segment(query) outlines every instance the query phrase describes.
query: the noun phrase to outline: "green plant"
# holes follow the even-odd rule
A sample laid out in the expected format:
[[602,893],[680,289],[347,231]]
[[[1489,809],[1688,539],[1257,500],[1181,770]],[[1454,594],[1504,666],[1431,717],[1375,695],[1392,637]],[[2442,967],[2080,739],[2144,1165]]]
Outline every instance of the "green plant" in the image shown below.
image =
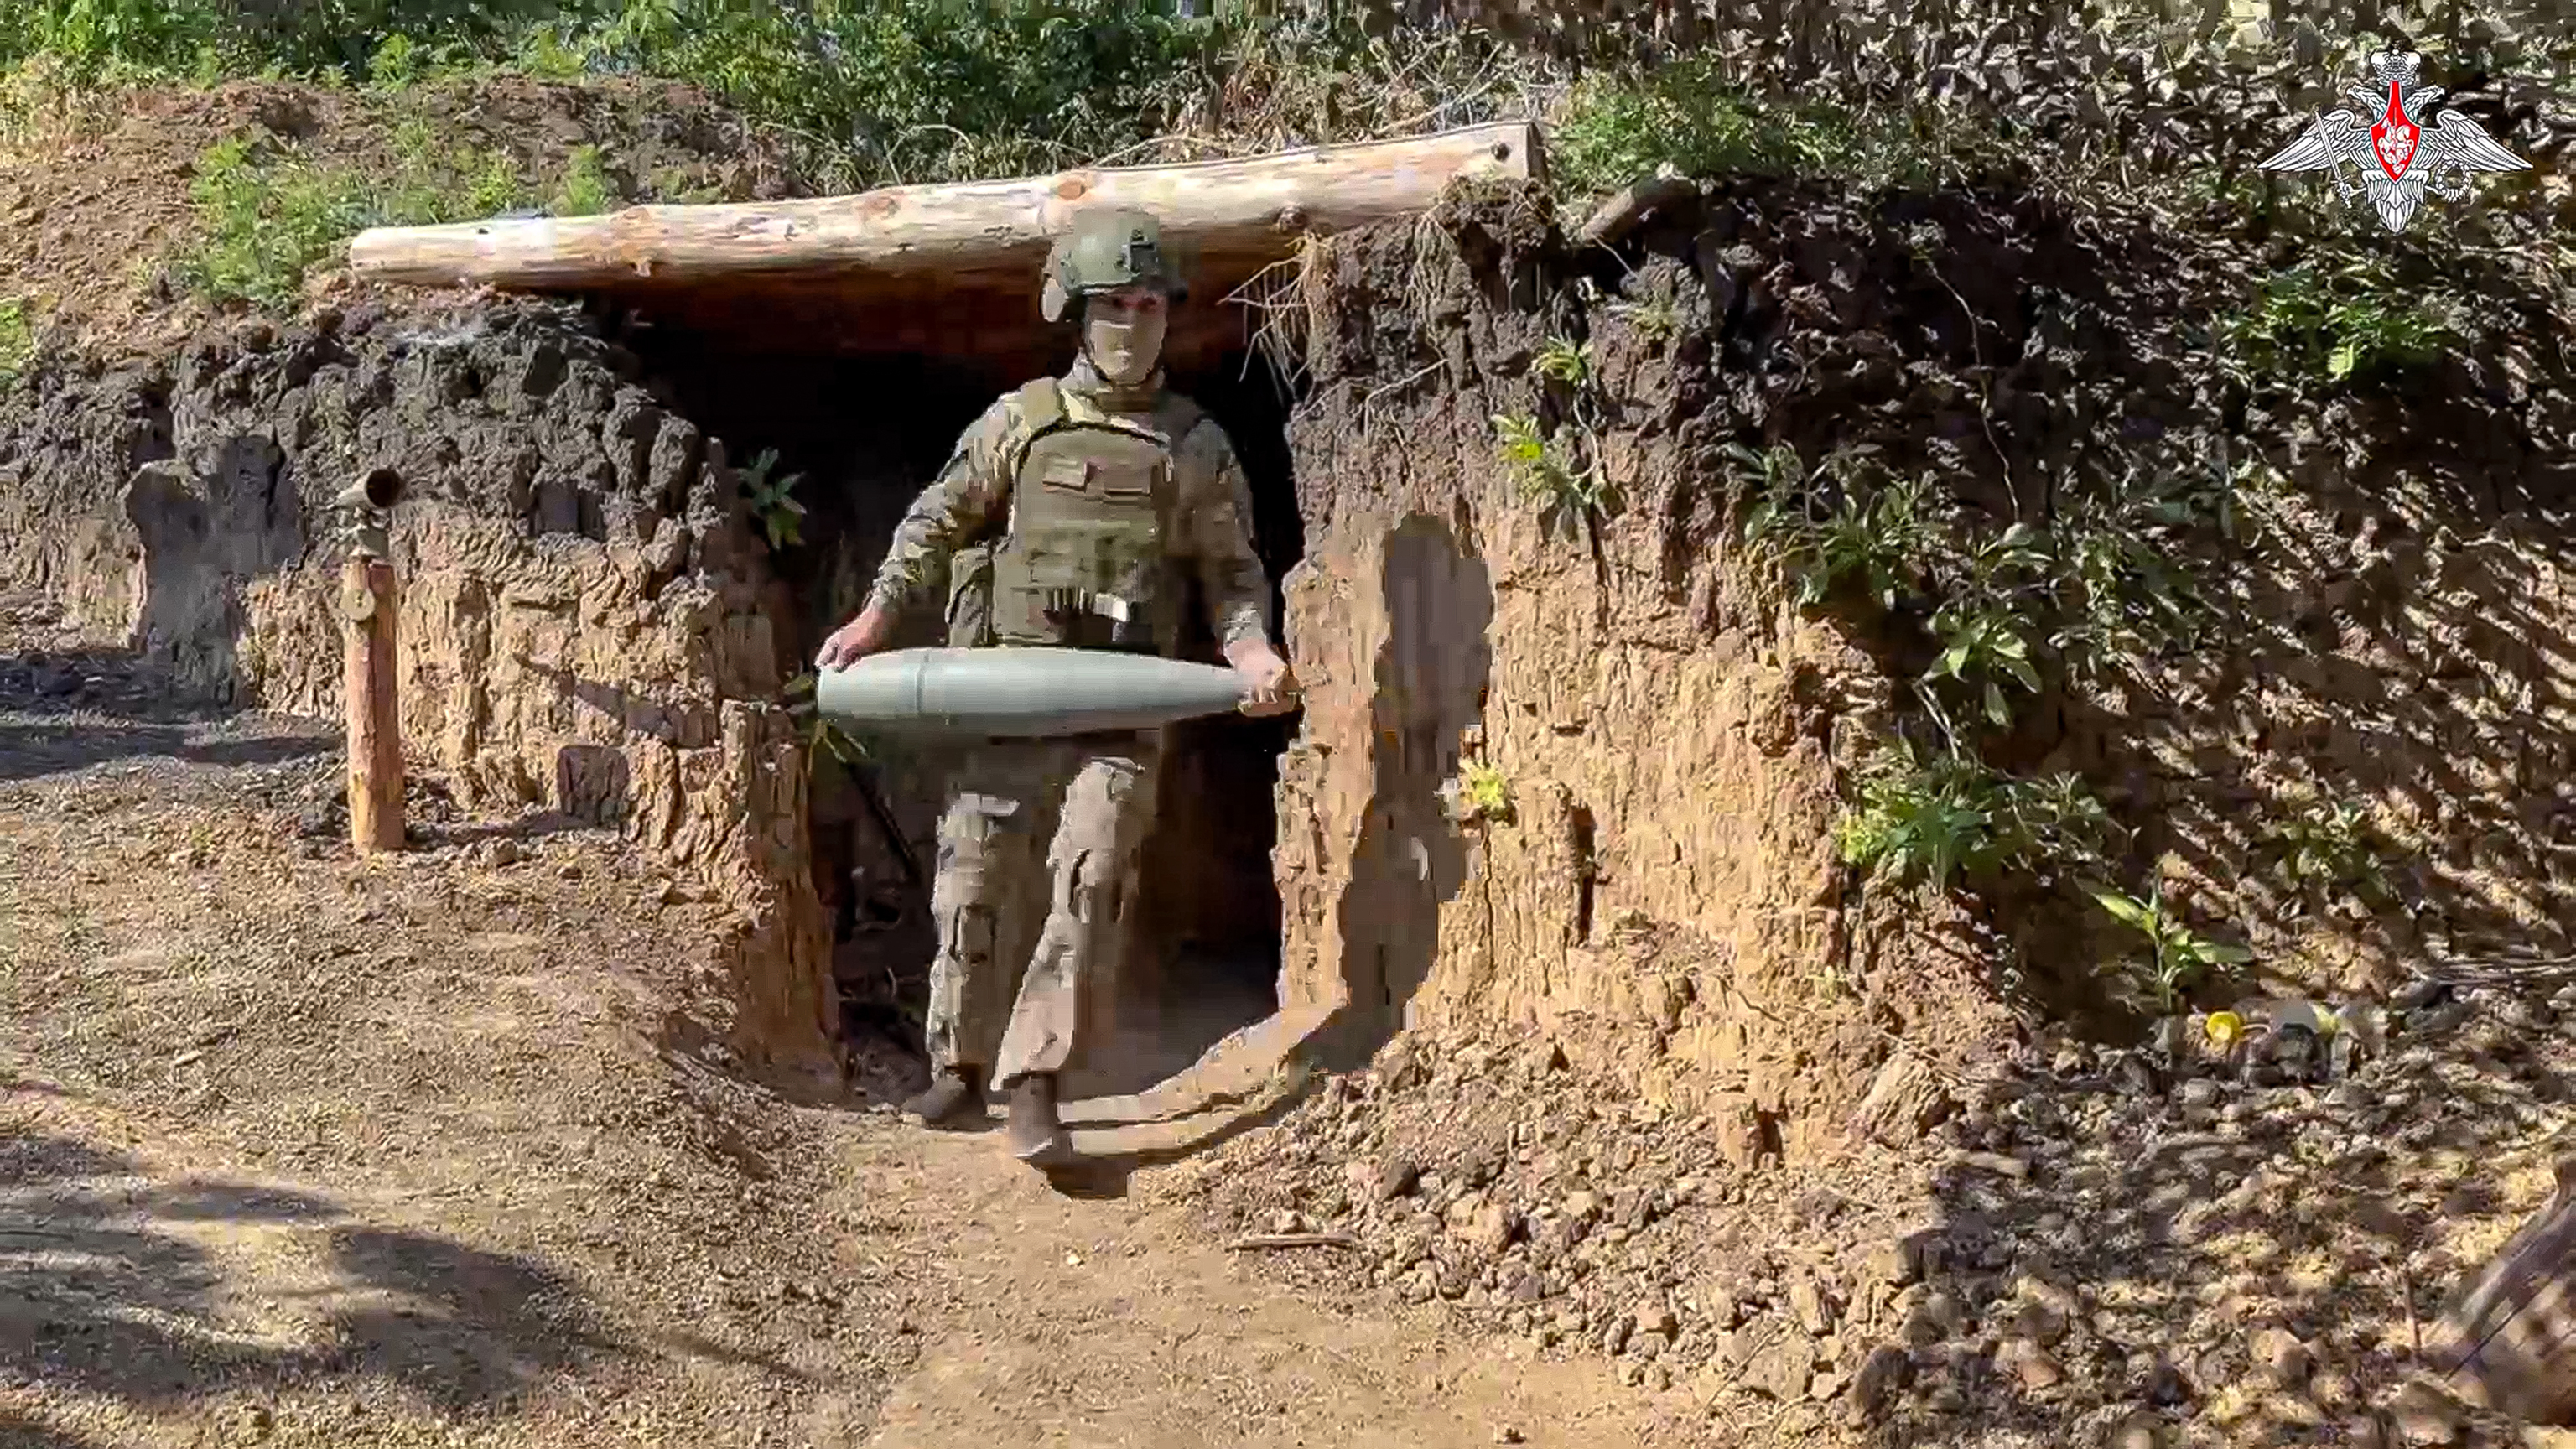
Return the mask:
[[2454,308],[2438,290],[2400,285],[2385,261],[2364,255],[2337,264],[2308,261],[2266,275],[2258,285],[2251,306],[2222,324],[2219,333],[2238,372],[2333,382],[2418,365],[2436,359],[2460,335]]
[[1498,415],[1492,419],[1498,435],[1497,453],[1524,499],[1541,505],[1542,525],[1553,533],[1571,527],[1586,527],[1615,506],[1615,495],[1596,461],[1570,459],[1566,445],[1543,434],[1535,418],[1527,415]]
[[2008,680],[2032,695],[2041,692],[2042,682],[2030,659],[2030,645],[2020,619],[2007,608],[1992,606],[1972,609],[1946,602],[1934,617],[1933,628],[1943,651],[1921,677],[1928,686],[1952,680],[1980,690],[1986,720],[1998,728],[2009,728],[2014,718],[2001,684]]
[[35,336],[29,306],[23,298],[0,299],[0,392],[16,387],[35,351]]
[[[1811,477],[1793,482],[1784,470],[1794,455],[1754,454],[1739,447],[1734,453],[1762,473],[1767,491],[1746,514],[1742,530],[1754,572],[1776,585],[1795,583],[1794,598],[1802,608],[1826,604],[1838,591],[1853,587],[1884,609],[1893,609],[1900,595],[1921,588],[1933,564],[1948,552],[1948,534],[1934,511],[1930,479],[1919,477],[1883,478],[1871,483],[1856,460],[1837,454]],[[1820,479],[1831,479],[1830,489],[1812,486]]]
[[567,159],[566,170],[549,209],[557,217],[572,217],[596,215],[615,209],[620,199],[615,183],[606,169],[600,148],[593,144],[575,147]]
[[527,199],[527,188],[512,154],[500,147],[478,150],[453,148],[429,118],[416,116],[397,124],[391,137],[395,163],[387,173],[358,181],[368,194],[367,224],[422,225],[484,218],[519,207]]
[[2100,865],[2104,843],[2117,828],[2105,805],[2078,774],[2063,772],[2039,780],[2003,780],[1997,786],[2000,851],[2003,858],[2051,875],[2064,869]]
[[366,78],[371,88],[387,91],[398,91],[420,80],[431,59],[425,49],[405,33],[397,31],[383,37],[376,45],[366,64]]
[[816,703],[817,676],[809,670],[788,680],[782,690],[790,714],[797,722],[806,753],[806,762],[809,773],[828,757],[847,768],[872,758],[863,743],[832,719],[821,714]]
[[506,150],[466,151],[449,148],[430,118],[415,115],[397,125],[389,137],[389,162],[371,169],[320,162],[298,148],[237,136],[218,142],[200,157],[192,192],[198,235],[173,258],[172,273],[182,284],[213,300],[279,306],[294,301],[310,271],[331,261],[349,237],[368,225],[415,225],[474,219],[513,209],[526,195],[515,162]]
[[2059,623],[2049,642],[2064,654],[2071,674],[2090,679],[2124,663],[2160,655],[2192,636],[2209,611],[2192,573],[2176,561],[2176,541],[2183,532],[2204,521],[2208,497],[2177,476],[2158,475],[2135,480],[2109,497],[2087,494],[2069,500],[2052,542],[2055,557],[2054,612]]
[[1577,388],[1585,386],[1592,377],[1592,352],[1589,342],[1579,344],[1563,338],[1551,338],[1541,345],[1534,355],[1531,369],[1541,377]]
[[370,212],[367,191],[355,176],[315,164],[297,151],[269,149],[242,136],[219,141],[201,157],[191,191],[201,235],[174,261],[173,273],[182,284],[214,300],[286,305],[298,295],[307,272],[330,257],[346,238],[363,226]]
[[1836,824],[1836,847],[1843,862],[1905,885],[1927,881],[1937,890],[1947,890],[1960,874],[1995,863],[2005,843],[1998,824],[2000,802],[1995,776],[1979,762],[1951,753],[1926,759],[1909,742],[1873,757],[1860,771],[1859,800]]
[[[1937,606],[1929,627],[1941,651],[1920,678],[1928,690],[1947,682],[1965,685],[1980,696],[1986,720],[1997,728],[2009,728],[2013,717],[2002,686],[2007,682],[2034,696],[2044,689],[2032,657],[2029,631],[2034,603],[2043,592],[2051,558],[2042,545],[2044,535],[2028,524],[2016,524],[1977,548],[1969,557],[1964,582]],[[1949,734],[1957,735],[1935,692],[1925,696]]]
[[775,478],[771,476],[780,459],[775,449],[763,450],[742,473],[743,492],[754,513],[761,521],[770,546],[774,550],[801,544],[800,527],[805,507],[793,497],[793,491],[802,480],[801,473]]
[[2243,963],[2253,958],[2244,948],[2214,942],[2196,933],[2170,911],[2159,882],[2144,900],[2109,887],[2088,887],[2088,893],[2115,920],[2138,931],[2148,942],[2147,982],[2155,989],[2160,1011],[2172,1011],[2181,992],[2215,965]]
[[2105,805],[2071,772],[2033,781],[2008,777],[1956,749],[1927,753],[1908,741],[1878,751],[1858,771],[1858,797],[1836,823],[1836,847],[1843,862],[1904,885],[1925,882],[1945,891],[1965,875],[2009,865],[2046,871],[2098,861],[2103,842],[2113,827]]
[[2360,802],[2311,801],[2271,831],[2272,843],[2280,853],[2279,868],[2295,886],[2333,889],[2355,887],[2385,889],[2384,874],[2368,822],[2368,808]]
[[1467,821],[1479,823],[1508,823],[1513,817],[1514,809],[1508,782],[1498,769],[1484,761],[1470,760],[1461,764],[1456,793],[1461,816]]
[[1658,342],[1668,340],[1678,332],[1680,324],[1680,308],[1677,300],[1669,295],[1657,294],[1638,300],[1612,303],[1613,311],[1628,318],[1641,334]]

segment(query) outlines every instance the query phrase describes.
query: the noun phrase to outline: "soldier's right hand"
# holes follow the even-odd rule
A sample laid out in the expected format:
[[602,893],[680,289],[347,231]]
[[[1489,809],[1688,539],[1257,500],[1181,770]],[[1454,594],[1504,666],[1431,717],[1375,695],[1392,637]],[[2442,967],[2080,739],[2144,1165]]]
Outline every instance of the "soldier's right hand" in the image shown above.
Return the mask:
[[819,669],[844,669],[867,655],[883,651],[891,641],[896,620],[891,612],[871,604],[852,620],[826,637],[815,660]]

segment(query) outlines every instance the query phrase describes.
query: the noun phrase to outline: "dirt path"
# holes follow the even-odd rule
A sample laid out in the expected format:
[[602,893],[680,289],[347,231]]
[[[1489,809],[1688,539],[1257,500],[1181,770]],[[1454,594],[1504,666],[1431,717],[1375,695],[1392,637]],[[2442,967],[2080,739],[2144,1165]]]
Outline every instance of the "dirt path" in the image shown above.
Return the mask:
[[1169,1209],[1067,1197],[1004,1159],[990,1138],[906,1133],[877,1137],[858,1147],[864,1175],[928,1239],[941,1243],[950,1278],[920,1366],[895,1385],[869,1445],[890,1449],[981,1449],[997,1445],[1138,1446],[1311,1446],[1315,1449],[1444,1449],[1511,1443],[1612,1448],[1656,1442],[1652,1406],[1617,1386],[1606,1363],[1535,1362],[1523,1346],[1453,1338],[1428,1318],[1397,1319],[1381,1304],[1326,1303],[1262,1282],[1225,1249],[1193,1240]]
[[[687,901],[611,835],[554,821],[470,822],[419,796],[420,845],[392,862],[356,862],[335,841],[336,741],[310,725],[181,710],[126,660],[21,630],[0,642],[0,1449],[142,1449],[146,1446],[814,1446],[1249,1446],[1648,1445],[1653,1414],[1599,1364],[1540,1364],[1406,1310],[1278,1288],[1139,1193],[1068,1196],[1004,1157],[993,1137],[928,1134],[881,1111],[799,1109],[741,1083],[720,1044],[721,990],[701,956],[714,906]],[[1085,1138],[1111,1144],[1158,1129],[1113,1127]]]

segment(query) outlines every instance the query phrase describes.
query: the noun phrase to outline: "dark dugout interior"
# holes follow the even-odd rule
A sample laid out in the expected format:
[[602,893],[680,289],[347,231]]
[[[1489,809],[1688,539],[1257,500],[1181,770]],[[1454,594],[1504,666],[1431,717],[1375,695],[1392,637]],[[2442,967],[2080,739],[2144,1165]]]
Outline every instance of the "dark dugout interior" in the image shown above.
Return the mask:
[[[625,336],[678,411],[721,440],[738,468],[774,450],[771,477],[797,476],[798,541],[774,555],[786,589],[773,624],[794,670],[808,669],[821,638],[858,609],[900,516],[945,461],[960,434],[999,394],[1027,380],[1027,370],[975,359],[834,355],[790,329],[720,336],[649,326],[630,317]],[[1294,715],[1265,720],[1222,716],[1173,727],[1128,950],[1098,998],[1067,1087],[1084,1096],[1138,1091],[1185,1068],[1209,1046],[1276,1010],[1282,910],[1271,868],[1278,761],[1294,730]],[[816,751],[808,806],[815,886],[834,923],[835,966],[858,1087],[883,1099],[926,1081],[922,1026],[936,933],[929,910],[938,818],[956,750],[880,740],[824,740]],[[1294,396],[1263,355],[1241,348],[1171,375],[1170,385],[1198,401],[1228,431],[1253,488],[1258,549],[1271,576],[1275,622],[1281,579],[1303,550],[1285,430]],[[944,581],[913,602],[899,644],[942,643]],[[1032,900],[1005,914],[1005,959],[1024,962],[1046,904],[1042,881]],[[1202,622],[1191,657],[1223,662]],[[1053,372],[1071,364],[1074,339],[1063,335]],[[857,745],[861,758],[844,763],[832,745]]]

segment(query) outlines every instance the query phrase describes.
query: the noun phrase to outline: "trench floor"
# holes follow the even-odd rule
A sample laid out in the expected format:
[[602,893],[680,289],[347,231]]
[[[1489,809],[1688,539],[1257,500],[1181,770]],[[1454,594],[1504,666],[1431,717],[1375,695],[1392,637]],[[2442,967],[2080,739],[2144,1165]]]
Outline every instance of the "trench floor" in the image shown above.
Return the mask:
[[[933,1134],[859,1106],[795,1104],[747,1086],[719,1044],[720,984],[701,954],[718,914],[601,834],[542,820],[470,821],[418,791],[415,848],[384,863],[353,860],[338,836],[336,730],[172,708],[149,675],[0,602],[0,1445],[50,1449],[236,1444],[338,1446],[1140,1446],[1626,1446],[1688,1441],[1695,1426],[1663,1423],[1600,1362],[1550,1363],[1379,1303],[1271,1285],[1246,1254],[1196,1235],[1150,1189],[1162,1166],[1212,1134],[1151,1095],[1080,1106],[1100,1172],[1057,1184],[1010,1163],[991,1134]],[[1259,1099],[1259,1072],[1214,1059],[1178,1099]]]

